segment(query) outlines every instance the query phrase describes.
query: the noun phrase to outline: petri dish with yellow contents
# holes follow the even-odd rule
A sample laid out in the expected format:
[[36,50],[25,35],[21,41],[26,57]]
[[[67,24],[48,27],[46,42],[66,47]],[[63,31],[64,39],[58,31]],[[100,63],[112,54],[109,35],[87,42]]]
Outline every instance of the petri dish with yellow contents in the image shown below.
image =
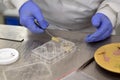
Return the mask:
[[115,73],[120,73],[120,43],[110,43],[112,44],[108,44],[101,47],[97,49],[94,55],[95,60],[98,65],[107,70]]

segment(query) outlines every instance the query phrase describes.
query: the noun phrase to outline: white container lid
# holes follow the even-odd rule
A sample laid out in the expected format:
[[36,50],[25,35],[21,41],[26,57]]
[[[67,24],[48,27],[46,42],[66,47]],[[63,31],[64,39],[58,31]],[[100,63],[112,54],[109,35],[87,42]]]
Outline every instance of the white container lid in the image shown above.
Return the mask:
[[17,50],[10,48],[2,48],[4,49],[0,49],[0,65],[5,65],[13,63],[17,61],[19,57],[19,54]]

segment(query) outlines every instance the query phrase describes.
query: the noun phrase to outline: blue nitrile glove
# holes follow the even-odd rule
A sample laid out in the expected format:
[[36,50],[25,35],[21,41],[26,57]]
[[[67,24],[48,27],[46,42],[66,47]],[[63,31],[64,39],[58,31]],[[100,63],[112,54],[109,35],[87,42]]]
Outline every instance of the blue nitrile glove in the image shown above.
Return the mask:
[[[20,20],[20,24],[28,28],[31,32],[36,33],[40,33],[44,32],[44,28],[45,30],[48,26],[48,23],[47,22],[44,18],[42,13],[39,7],[40,6],[38,6],[31,0],[29,1],[28,1],[22,5],[22,6],[19,10]],[[39,27],[35,22],[36,19],[39,24]]]
[[90,34],[86,37],[85,41],[88,42],[95,42],[103,40],[107,38],[111,35],[113,29],[111,21],[108,19],[108,17],[101,13],[99,13],[95,14],[92,18],[92,25],[97,28],[96,32],[92,33],[94,34]]

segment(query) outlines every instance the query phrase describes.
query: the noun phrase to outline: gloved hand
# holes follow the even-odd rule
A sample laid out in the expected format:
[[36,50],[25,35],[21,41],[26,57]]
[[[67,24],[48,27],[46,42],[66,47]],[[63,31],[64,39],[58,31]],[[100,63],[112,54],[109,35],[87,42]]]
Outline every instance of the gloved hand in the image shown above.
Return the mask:
[[[48,26],[48,23],[47,22],[44,18],[42,13],[39,7],[31,0],[28,1],[22,5],[20,9],[19,10],[20,20],[20,24],[28,28],[31,32],[36,33],[40,33],[44,32],[44,28],[45,30]],[[37,21],[39,25],[39,27],[35,22],[36,19]]]
[[96,32],[92,33],[94,34],[90,34],[86,37],[85,41],[88,42],[95,42],[103,40],[107,38],[111,35],[113,29],[111,21],[108,19],[108,17],[101,13],[99,13],[95,14],[92,18],[92,25],[96,28],[97,28]]

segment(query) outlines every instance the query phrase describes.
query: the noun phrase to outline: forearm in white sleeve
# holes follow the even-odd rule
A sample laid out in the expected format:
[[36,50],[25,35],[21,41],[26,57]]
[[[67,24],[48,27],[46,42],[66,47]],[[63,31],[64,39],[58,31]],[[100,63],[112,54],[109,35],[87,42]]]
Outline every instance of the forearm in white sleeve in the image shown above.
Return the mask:
[[24,3],[28,1],[29,0],[3,0],[4,4],[9,8],[11,8],[16,7],[19,11],[19,9]]
[[97,13],[102,13],[106,15],[110,20],[114,28],[118,26],[119,24],[120,26],[120,10],[119,6],[120,4],[120,0],[104,0],[101,4],[99,8],[98,9]]

